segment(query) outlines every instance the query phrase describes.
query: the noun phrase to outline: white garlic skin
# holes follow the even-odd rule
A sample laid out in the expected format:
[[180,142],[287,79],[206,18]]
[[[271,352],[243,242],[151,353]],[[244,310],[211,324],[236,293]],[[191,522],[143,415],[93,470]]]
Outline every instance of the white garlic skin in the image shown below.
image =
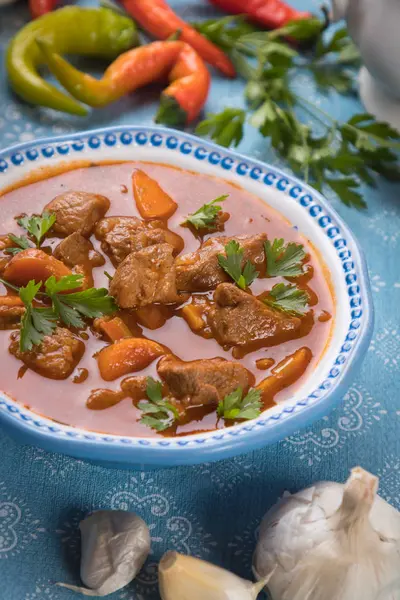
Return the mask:
[[[137,514],[123,511],[101,510],[95,512],[80,523],[82,556],[80,573],[82,581],[89,589],[100,589],[104,582],[110,579],[115,572],[115,567],[119,564],[120,571],[129,570],[133,579],[142,567],[150,551],[150,534],[146,524]],[[122,558],[129,548],[130,560],[123,570]]]
[[266,580],[254,584],[237,576],[230,572],[205,561],[189,556],[170,551],[163,555],[159,565],[159,587],[162,600],[255,600],[264,585]]
[[[339,483],[322,482],[293,495],[287,495],[265,515],[261,525],[259,539],[253,559],[253,569],[257,579],[277,568],[267,586],[273,600],[379,600],[400,600],[400,586],[389,586],[400,574],[400,513],[381,498],[375,495],[378,480],[361,469],[354,469],[351,478],[367,481],[366,493],[361,486],[347,503],[343,502],[345,486]],[[350,519],[353,509],[352,502],[363,504],[368,493],[370,497],[365,511],[357,509],[357,519]],[[346,527],[338,532],[340,506],[346,521]],[[352,555],[357,556],[357,568],[343,557]],[[379,596],[385,586],[391,589],[388,594]]]

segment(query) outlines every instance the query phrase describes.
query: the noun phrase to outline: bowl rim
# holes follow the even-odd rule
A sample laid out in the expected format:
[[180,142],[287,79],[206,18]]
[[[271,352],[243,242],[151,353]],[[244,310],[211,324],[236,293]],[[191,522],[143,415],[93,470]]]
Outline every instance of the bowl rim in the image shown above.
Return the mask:
[[[336,251],[337,257],[342,263],[351,309],[351,322],[339,354],[330,368],[328,376],[307,397],[285,402],[281,410],[269,416],[265,413],[255,420],[212,432],[191,435],[180,438],[139,438],[97,433],[59,424],[35,413],[0,392],[0,423],[25,441],[47,449],[83,458],[148,466],[168,466],[182,464],[191,464],[220,459],[256,449],[279,440],[322,417],[341,400],[366,352],[373,332],[374,313],[368,271],[363,252],[353,233],[320,192],[283,170],[235,151],[226,149],[188,133],[163,127],[121,125],[38,139],[14,145],[0,151],[0,175],[27,162],[34,166],[35,159],[70,158],[73,153],[80,154],[86,147],[91,151],[121,145],[125,147],[149,145],[192,156],[199,161],[207,160],[216,167],[274,186],[288,201],[297,202],[315,219],[314,223],[323,229]],[[283,179],[286,189],[276,187]],[[347,248],[349,242],[352,247],[351,253]]]

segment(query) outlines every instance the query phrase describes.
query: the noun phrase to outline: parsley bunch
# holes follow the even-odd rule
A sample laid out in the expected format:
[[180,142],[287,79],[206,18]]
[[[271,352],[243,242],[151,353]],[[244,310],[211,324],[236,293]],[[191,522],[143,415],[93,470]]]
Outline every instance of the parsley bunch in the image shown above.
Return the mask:
[[146,393],[149,400],[143,400],[138,403],[138,407],[143,413],[140,422],[158,431],[162,431],[170,427],[178,419],[179,415],[175,406],[162,397],[162,386],[161,382],[155,380],[151,377],[147,377]]
[[[28,216],[26,215],[17,220],[17,223],[26,230],[35,243],[36,247],[39,248],[44,237],[56,221],[56,216],[45,212],[40,216],[34,216],[36,215]],[[6,248],[3,252],[14,255],[26,249],[34,247],[27,236],[17,236],[13,234],[9,234],[8,236],[15,245],[15,247]]]
[[[248,122],[268,139],[278,155],[288,162],[291,169],[319,190],[330,187],[348,207],[364,208],[366,204],[358,189],[361,182],[374,187],[377,174],[389,180],[400,180],[400,172],[396,151],[400,149],[400,134],[386,123],[378,122],[369,114],[356,115],[343,124],[292,89],[291,82],[294,70],[306,69],[314,76],[317,86],[324,91],[334,89],[341,94],[353,91],[354,70],[359,64],[359,54],[344,28],[339,30],[326,42],[322,36],[323,23],[317,19],[312,18],[289,23],[280,29],[270,32],[258,31],[240,33],[240,22],[207,23],[202,33],[214,37],[213,41],[223,48],[228,37],[231,49],[240,54],[243,60],[250,56],[240,73],[247,80],[245,98],[252,112]],[[220,113],[208,115],[197,127],[196,133],[209,136],[222,146],[238,146],[244,135],[244,123],[248,113],[243,109],[227,108]],[[288,38],[302,42],[306,40],[318,40],[306,53],[301,53],[301,44],[295,48],[289,45],[284,38]],[[305,113],[310,114],[313,120],[323,126],[324,133],[317,135],[304,118]]]
[[245,420],[257,418],[261,413],[262,402],[261,401],[261,391],[253,388],[243,398],[243,389],[240,387],[225,397],[218,405],[217,412],[218,416],[226,420],[236,420],[243,419]]
[[[0,280],[5,285],[18,291],[26,309],[21,319],[20,346],[21,351],[30,351],[34,345],[40,344],[44,336],[52,333],[60,321],[68,326],[79,328],[85,327],[84,318],[95,318],[114,312],[117,308],[114,298],[108,294],[108,290],[104,288],[91,288],[76,292],[70,291],[80,288],[83,282],[83,275],[73,274],[62,277],[58,281],[53,275],[45,281],[45,291],[41,293],[42,282],[29,281],[25,287],[18,288],[11,285],[5,280]],[[38,307],[33,305],[33,301],[51,301],[51,306]]]

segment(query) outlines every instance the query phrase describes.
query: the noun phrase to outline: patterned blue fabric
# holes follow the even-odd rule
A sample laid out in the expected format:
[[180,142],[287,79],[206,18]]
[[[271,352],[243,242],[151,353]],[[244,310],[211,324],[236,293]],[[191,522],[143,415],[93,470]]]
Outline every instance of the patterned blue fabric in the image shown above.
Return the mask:
[[[48,454],[38,449],[20,446],[0,430],[0,600],[61,600],[72,598],[72,593],[55,586],[56,581],[79,582],[79,545],[78,522],[91,510],[101,508],[135,510],[146,520],[151,529],[152,553],[144,569],[132,586],[110,597],[116,600],[154,600],[158,598],[155,564],[167,548],[193,554],[223,565],[246,577],[251,578],[250,563],[261,516],[287,488],[293,492],[320,479],[345,480],[350,468],[359,464],[381,477],[381,496],[400,509],[400,406],[398,400],[400,364],[400,324],[399,320],[400,278],[398,251],[400,244],[400,207],[397,187],[381,183],[377,189],[365,191],[369,209],[363,213],[349,210],[332,197],[331,201],[356,234],[364,247],[369,265],[376,311],[375,333],[364,366],[338,409],[312,427],[262,451],[219,463],[147,473],[108,470],[61,456]],[[3,63],[0,75],[0,147],[53,134],[60,134],[112,124],[151,124],[156,102],[155,95],[139,94],[96,112],[89,118],[82,120],[32,108],[18,101],[7,88]],[[362,109],[359,102],[332,95],[329,99],[319,96],[307,78],[300,73],[296,82],[311,99],[341,120]],[[217,111],[226,106],[242,106],[242,82],[225,80],[215,76],[207,109]],[[10,38],[28,18],[26,8],[22,2],[0,10],[0,44],[2,57]],[[252,132],[240,147],[241,151],[274,164],[278,162],[263,140]],[[176,0],[171,3],[188,19],[206,18],[214,14],[207,2]],[[312,9],[316,5],[310,0],[291,1],[299,7]]]

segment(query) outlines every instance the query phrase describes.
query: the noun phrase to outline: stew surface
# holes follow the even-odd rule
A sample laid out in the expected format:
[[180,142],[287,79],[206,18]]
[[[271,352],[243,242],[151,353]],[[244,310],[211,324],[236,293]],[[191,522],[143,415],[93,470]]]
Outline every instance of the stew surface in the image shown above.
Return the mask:
[[[233,425],[237,420],[217,413],[217,404],[240,387],[244,394],[255,388],[260,391],[261,410],[286,400],[313,370],[326,348],[334,319],[334,303],[329,284],[329,275],[309,242],[278,213],[252,194],[227,181],[159,164],[128,162],[115,164],[100,164],[68,171],[7,192],[0,198],[1,234],[26,234],[16,220],[22,215],[52,214],[51,201],[59,195],[74,192],[95,194],[106,198],[94,204],[90,216],[94,224],[68,238],[75,216],[58,212],[58,219],[42,241],[41,250],[64,262],[68,272],[84,274],[85,282],[79,289],[93,286],[109,288],[119,306],[118,312],[95,319],[86,319],[84,328],[70,328],[58,323],[52,340],[34,347],[27,353],[21,352],[18,328],[24,304],[11,317],[7,307],[0,306],[0,389],[35,412],[63,423],[94,431],[131,436],[185,435]],[[282,238],[286,244],[302,245],[306,255],[302,263],[303,274],[295,277],[267,276],[264,244]],[[161,432],[141,421],[149,376],[160,382],[159,388],[173,410],[173,424]],[[226,256],[226,246],[234,238],[244,252],[241,269],[249,259],[259,275],[244,291],[220,265],[216,255]],[[306,292],[308,303],[304,314],[291,313],[260,301],[269,297],[268,292],[279,282]],[[213,231],[182,224],[187,216],[221,195],[228,195],[221,205]],[[1,277],[20,287],[36,277],[18,272],[9,265],[18,255],[4,251],[4,242],[0,257]],[[159,208],[145,205],[157,185],[172,199],[171,207],[166,204],[164,214],[155,214]],[[135,246],[125,245],[126,224],[110,217],[136,217]],[[48,371],[53,356],[68,345],[72,363],[61,366],[55,361],[55,372]],[[86,251],[85,265],[79,264],[73,252],[85,245],[88,239],[94,247]],[[0,295],[14,297],[18,292],[1,284]],[[39,347],[43,350],[42,363],[36,359]],[[142,344],[143,337],[156,343]],[[152,217],[143,219],[143,209]],[[79,194],[75,203],[80,211]],[[82,194],[83,206],[88,199]]]

